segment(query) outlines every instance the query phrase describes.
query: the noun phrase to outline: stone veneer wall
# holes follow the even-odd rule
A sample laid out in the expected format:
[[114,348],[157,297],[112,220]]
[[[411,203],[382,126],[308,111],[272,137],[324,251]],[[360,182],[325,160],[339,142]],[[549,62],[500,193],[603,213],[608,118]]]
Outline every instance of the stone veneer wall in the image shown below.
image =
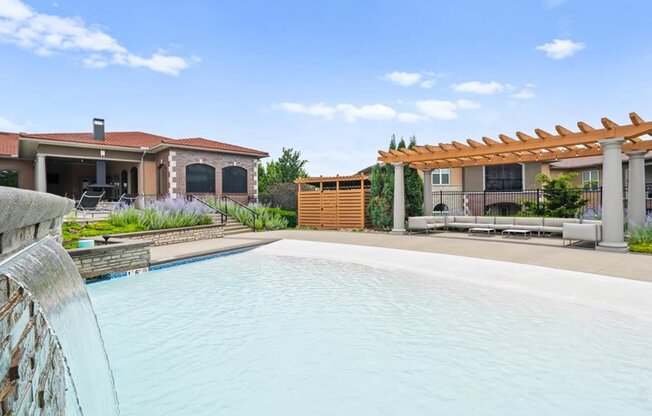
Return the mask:
[[102,238],[96,238],[96,244],[102,242],[102,245],[98,245],[92,248],[85,248],[69,250],[68,252],[76,266],[82,278],[87,279],[96,277],[111,273],[127,271],[150,266],[150,253],[149,249],[152,244],[152,241],[135,241],[111,238],[109,244],[104,245]]
[[114,235],[115,238],[135,240],[149,240],[155,246],[180,243],[207,239],[220,238],[224,236],[224,226],[220,224],[207,225],[181,228],[160,230],[148,231],[135,233],[121,234]]
[[[65,415],[65,371],[61,348],[29,294],[13,280],[0,274],[0,381],[0,407],[2,415]],[[9,188],[0,187],[0,262],[25,247],[47,236],[51,236],[60,239],[62,217],[73,208],[73,202],[53,195]]]
[[0,282],[0,334],[2,340],[0,344],[0,374],[4,376],[0,393],[0,406],[3,415],[61,415],[65,413],[65,391],[64,366],[59,344],[53,336],[43,317],[36,309],[33,301],[19,285],[9,278],[2,276]]

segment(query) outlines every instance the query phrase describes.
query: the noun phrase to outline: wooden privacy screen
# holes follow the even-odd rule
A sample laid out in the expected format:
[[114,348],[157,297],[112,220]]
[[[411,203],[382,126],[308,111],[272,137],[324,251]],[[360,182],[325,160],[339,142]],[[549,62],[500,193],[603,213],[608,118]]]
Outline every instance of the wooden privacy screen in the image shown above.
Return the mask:
[[370,197],[369,181],[365,175],[358,175],[354,176],[321,177],[313,178],[301,178],[296,180],[298,188],[298,226],[313,227],[323,229],[362,228],[369,227],[371,223],[366,214],[366,207]]

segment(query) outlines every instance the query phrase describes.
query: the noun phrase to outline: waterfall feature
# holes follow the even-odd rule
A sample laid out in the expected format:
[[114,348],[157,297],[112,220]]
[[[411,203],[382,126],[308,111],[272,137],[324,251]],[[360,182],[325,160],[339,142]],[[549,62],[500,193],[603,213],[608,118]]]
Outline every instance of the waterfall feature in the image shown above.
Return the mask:
[[62,217],[73,208],[73,201],[43,193],[0,187],[0,381],[0,398],[3,410],[13,414],[61,414],[93,416],[100,415],[119,416],[119,407],[112,374],[95,314],[83,281],[72,260],[60,244]]
[[16,281],[26,290],[37,305],[60,345],[76,399],[83,415],[119,415],[118,405],[113,378],[96,318],[82,279],[72,261],[60,244],[53,239],[48,237],[26,248],[0,265],[0,273]]

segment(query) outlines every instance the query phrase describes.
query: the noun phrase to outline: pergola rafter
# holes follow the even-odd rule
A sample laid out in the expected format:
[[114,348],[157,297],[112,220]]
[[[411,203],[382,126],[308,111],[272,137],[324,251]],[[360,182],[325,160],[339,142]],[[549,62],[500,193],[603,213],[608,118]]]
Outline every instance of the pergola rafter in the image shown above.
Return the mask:
[[498,135],[499,141],[484,136],[481,142],[471,139],[466,139],[466,144],[456,141],[434,145],[418,146],[414,149],[404,149],[385,151],[379,151],[379,160],[386,163],[407,163],[418,169],[496,165],[500,164],[537,161],[552,161],[567,158],[602,155],[602,150],[598,141],[615,138],[623,138],[627,140],[623,147],[623,151],[652,150],[652,140],[644,140],[639,136],[652,135],[652,122],[643,120],[637,113],[629,113],[630,124],[620,125],[607,118],[601,118],[602,128],[595,128],[582,121],[577,123],[578,131],[572,131],[560,125],[555,126],[556,135],[541,129],[534,129],[535,137],[519,131],[515,133],[516,138],[503,134]]

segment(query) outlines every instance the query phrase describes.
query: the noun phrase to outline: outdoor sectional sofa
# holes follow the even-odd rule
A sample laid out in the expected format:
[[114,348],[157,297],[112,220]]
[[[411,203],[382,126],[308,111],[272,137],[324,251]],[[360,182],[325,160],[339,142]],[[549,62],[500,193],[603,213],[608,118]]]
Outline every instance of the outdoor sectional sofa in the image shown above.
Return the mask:
[[458,229],[466,229],[479,227],[484,228],[492,228],[498,231],[509,229],[513,229],[528,230],[539,235],[543,233],[552,234],[564,234],[564,224],[591,224],[599,230],[595,232],[599,237],[601,221],[580,220],[573,218],[552,218],[530,217],[503,217],[481,216],[423,216],[421,217],[410,217],[408,220],[408,229],[410,232],[419,231],[425,231],[426,233],[440,229],[447,230],[451,228]]

